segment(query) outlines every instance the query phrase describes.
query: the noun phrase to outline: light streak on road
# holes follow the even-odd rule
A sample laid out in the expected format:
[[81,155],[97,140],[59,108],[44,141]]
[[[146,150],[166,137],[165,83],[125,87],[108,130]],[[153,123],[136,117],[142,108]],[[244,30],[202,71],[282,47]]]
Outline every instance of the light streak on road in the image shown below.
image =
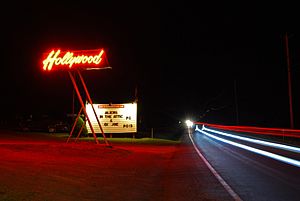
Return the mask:
[[200,132],[210,137],[228,144],[244,149],[261,155],[266,156],[273,159],[289,164],[298,167],[300,167],[300,161],[286,157],[276,154],[262,150],[245,145],[239,143],[224,139],[220,137],[215,136],[209,133],[199,129],[197,125],[195,130]]
[[208,128],[203,125],[202,130],[207,131],[208,131],[222,135],[233,138],[241,140],[250,142],[267,146],[273,147],[290,151],[300,153],[300,148],[287,145],[285,145],[278,143],[267,142],[267,141],[253,139],[236,135],[235,135],[220,131]]

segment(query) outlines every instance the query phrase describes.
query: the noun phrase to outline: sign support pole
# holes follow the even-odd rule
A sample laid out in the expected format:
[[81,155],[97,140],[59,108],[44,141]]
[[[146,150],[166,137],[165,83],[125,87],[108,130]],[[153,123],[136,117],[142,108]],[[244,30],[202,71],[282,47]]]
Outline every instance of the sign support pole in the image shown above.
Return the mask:
[[73,125],[69,136],[67,140],[67,144],[68,143],[70,139],[73,134],[75,127],[78,121],[80,115],[83,109],[82,106],[80,110],[79,112],[80,113],[78,113]]
[[82,108],[85,116],[86,116],[88,122],[93,135],[95,140],[98,145],[99,143],[99,142],[97,138],[94,130],[88,115],[86,111],[85,106],[79,91],[78,87],[72,74],[69,70],[68,72],[70,77],[75,90],[77,95]]
[[98,124],[102,134],[104,140],[107,146],[108,144],[109,146],[108,140],[107,140],[105,135],[104,133],[98,117],[93,105],[93,103],[87,88],[83,78],[80,72],[78,71],[77,70],[80,79],[83,86],[89,102],[90,103],[96,118]]

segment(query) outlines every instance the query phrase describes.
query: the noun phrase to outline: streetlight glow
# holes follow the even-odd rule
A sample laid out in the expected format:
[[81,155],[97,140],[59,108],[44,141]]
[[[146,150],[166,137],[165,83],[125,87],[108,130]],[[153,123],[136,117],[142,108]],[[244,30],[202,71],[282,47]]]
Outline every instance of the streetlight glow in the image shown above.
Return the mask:
[[185,122],[187,126],[188,127],[192,127],[193,126],[193,122],[189,120],[186,120]]

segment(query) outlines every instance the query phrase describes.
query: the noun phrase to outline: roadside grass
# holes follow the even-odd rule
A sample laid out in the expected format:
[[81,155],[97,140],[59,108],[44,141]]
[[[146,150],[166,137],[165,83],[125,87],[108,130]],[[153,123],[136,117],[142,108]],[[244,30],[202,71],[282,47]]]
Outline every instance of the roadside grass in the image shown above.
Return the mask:
[[[127,143],[136,144],[149,144],[162,145],[166,145],[179,144],[180,142],[180,140],[172,140],[156,138],[127,138],[123,137],[125,138],[107,138],[108,141],[112,143],[116,143],[121,144],[119,143],[129,144]],[[84,137],[80,138],[80,141],[94,141],[94,138],[92,137]],[[104,139],[105,138],[101,137],[96,138],[100,141],[104,141]]]
[[[107,140],[113,144],[113,143],[124,144],[144,144],[163,145],[173,145],[181,143],[181,140],[179,139],[171,139],[159,138],[143,137],[139,138],[127,137],[106,137]],[[54,134],[49,134],[51,135],[54,137],[55,137],[67,140],[67,139],[69,136],[69,134],[67,133],[52,133]],[[95,141],[94,137],[91,135],[87,137],[80,137],[78,138],[78,142],[82,141],[87,142],[91,142]],[[97,137],[97,139],[101,142],[103,142],[105,138],[101,137]],[[76,138],[76,136],[74,136],[70,138],[70,142],[74,141]]]

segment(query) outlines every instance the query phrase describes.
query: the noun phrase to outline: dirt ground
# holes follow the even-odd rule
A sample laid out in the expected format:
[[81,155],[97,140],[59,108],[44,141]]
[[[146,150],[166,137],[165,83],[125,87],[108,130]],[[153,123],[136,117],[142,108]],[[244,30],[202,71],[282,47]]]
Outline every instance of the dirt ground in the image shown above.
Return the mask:
[[198,156],[190,143],[185,140],[181,143],[176,145],[138,145],[133,143],[123,144],[113,144],[112,149],[102,144],[98,145],[93,142],[65,143],[65,139],[44,135],[25,133],[17,133],[10,131],[0,131],[0,200],[15,201],[137,201],[188,201],[217,200],[224,201],[232,199]]

